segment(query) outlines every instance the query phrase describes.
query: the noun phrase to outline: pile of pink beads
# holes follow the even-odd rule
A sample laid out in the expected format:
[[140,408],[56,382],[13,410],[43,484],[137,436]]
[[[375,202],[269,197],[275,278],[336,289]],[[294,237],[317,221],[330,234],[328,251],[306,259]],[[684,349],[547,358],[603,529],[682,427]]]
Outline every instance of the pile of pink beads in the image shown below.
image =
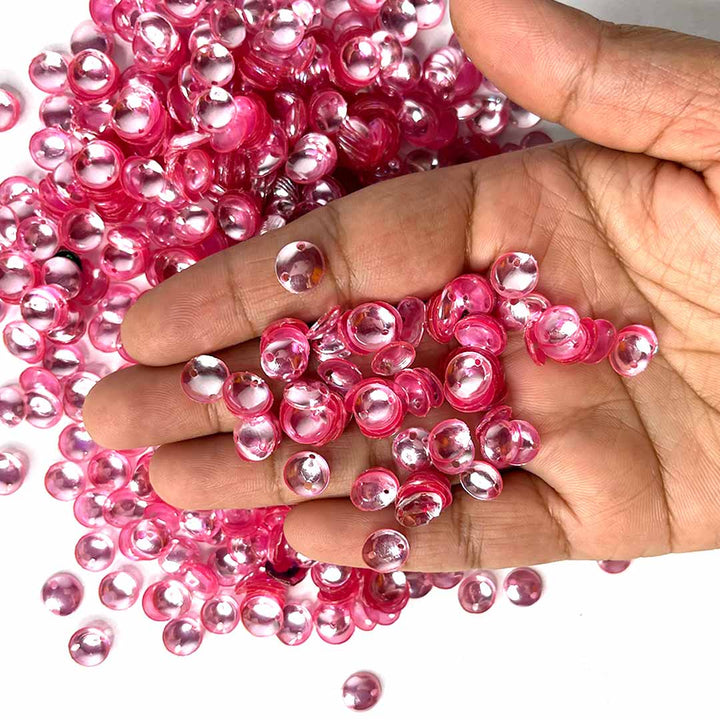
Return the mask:
[[[517,106],[475,68],[454,40],[423,57],[412,45],[417,32],[441,23],[446,0],[90,0],[90,17],[72,35],[69,52],[42,51],[30,64],[30,80],[45,96],[29,151],[38,171],[0,182],[0,318],[6,350],[27,365],[15,382],[0,389],[0,422],[9,429],[23,422],[48,431],[67,419],[57,442],[62,459],[46,468],[45,487],[54,498],[71,503],[83,533],[75,547],[76,562],[86,571],[104,573],[97,591],[105,607],[118,611],[139,603],[150,619],[165,623],[162,638],[169,651],[184,656],[198,649],[205,632],[227,633],[241,622],[249,632],[294,645],[306,641],[314,629],[328,643],[344,642],[355,632],[394,622],[410,597],[421,597],[433,587],[459,587],[462,607],[478,613],[493,605],[496,583],[488,573],[383,573],[315,563],[295,552],[284,539],[283,522],[288,508],[191,512],[169,506],[155,494],[147,474],[152,448],[118,451],[98,447],[82,425],[84,399],[100,377],[130,362],[118,335],[124,315],[147,285],[154,286],[211,254],[274,229],[357,188],[387,178],[516,150],[551,141],[543,132],[528,132],[540,119]],[[497,405],[505,388],[498,359],[507,322],[527,327],[528,344],[537,359],[580,360],[587,347],[611,346],[619,367],[641,367],[651,355],[652,335],[635,327],[611,342],[608,325],[550,316],[540,323],[544,300],[521,289],[522,298],[503,300],[490,316],[492,291],[480,276],[462,276],[426,304],[410,297],[396,306],[374,302],[345,312],[336,307],[310,329],[297,321],[276,323],[263,334],[262,370],[288,382],[277,417],[271,413],[273,399],[263,379],[245,372],[232,376],[213,358],[200,358],[185,386],[203,398],[220,394],[239,418],[236,445],[248,460],[266,457],[284,433],[318,447],[342,432],[350,416],[369,437],[394,434],[407,412],[419,416],[446,400],[459,411],[497,406],[477,436],[483,460],[470,460],[467,427],[451,424],[426,431],[403,429],[394,438],[396,456],[415,479],[401,484],[388,469],[370,468],[354,485],[353,501],[366,511],[394,501],[405,524],[423,524],[451,501],[445,474],[457,471],[467,492],[488,500],[502,489],[498,468],[529,459],[538,441],[531,428]],[[310,289],[322,278],[322,255],[309,243],[298,242],[278,257],[278,279],[291,293]],[[328,484],[329,468],[317,452],[307,451],[289,460],[284,477],[297,492],[312,497]],[[103,662],[114,640],[109,624],[98,622],[78,629],[69,642],[71,656],[84,666]],[[441,343],[455,337],[462,347],[449,358],[449,385],[428,369],[411,367],[424,328]],[[51,578],[42,597],[52,611],[71,612],[82,602],[82,584],[73,577]],[[516,604],[530,604],[540,596],[540,579],[531,569],[517,569],[505,578],[506,595]],[[29,463],[20,450],[0,451],[0,496],[19,490]],[[14,126],[20,105],[11,92],[0,92],[0,131]],[[386,553],[399,550],[383,535],[370,543],[366,555],[388,568]],[[372,354],[374,378],[363,379],[348,354]],[[311,603],[294,597],[291,590],[307,576],[318,590]],[[527,274],[524,264],[498,278],[509,290]],[[311,350],[318,356],[317,379],[301,379]],[[491,379],[481,393],[475,387],[475,358]],[[124,69],[115,60],[130,49],[133,63]]]
[[[393,438],[392,453],[398,469],[408,475],[401,484],[395,472],[383,467],[368,468],[355,479],[349,498],[360,511],[377,511],[394,504],[397,523],[405,527],[420,527],[437,518],[453,501],[450,476],[457,476],[461,487],[474,498],[485,501],[496,499],[504,488],[500,469],[528,464],[536,457],[541,442],[537,431],[528,421],[512,419],[512,409],[503,403],[507,389],[500,357],[507,346],[507,330],[522,330],[530,357],[541,366],[548,356],[562,363],[597,364],[608,358],[617,373],[632,377],[645,369],[659,347],[652,329],[634,324],[618,332],[610,321],[582,318],[569,306],[552,306],[545,297],[535,292],[539,276],[536,258],[525,252],[506,252],[490,268],[489,280],[478,274],[466,274],[454,279],[426,302],[409,296],[394,306],[382,301],[366,302],[347,311],[335,305],[311,327],[296,318],[281,318],[265,328],[260,341],[260,364],[266,377],[285,383],[277,414],[272,409],[275,400],[265,379],[246,371],[232,373],[220,359],[203,354],[188,361],[180,381],[187,396],[203,404],[223,399],[228,410],[238,418],[233,436],[239,458],[252,463],[270,458],[284,435],[299,445],[320,447],[338,438],[352,420],[367,438]],[[276,260],[277,281],[293,294],[316,288],[326,270],[322,252],[309,241],[296,241],[281,249]],[[302,497],[317,497],[330,483],[330,466],[316,449],[294,453],[285,464],[283,475],[287,487]],[[391,528],[374,531],[361,550],[367,566],[380,573],[391,573],[403,567],[411,551],[406,536]],[[459,345],[445,358],[442,378],[426,367],[411,367],[425,332],[438,343]],[[400,430],[408,415],[423,417],[446,402],[459,414],[476,415],[474,430],[461,418],[442,419],[429,432],[417,426]],[[351,359],[370,355],[370,378]],[[478,460],[473,435],[480,451]]]

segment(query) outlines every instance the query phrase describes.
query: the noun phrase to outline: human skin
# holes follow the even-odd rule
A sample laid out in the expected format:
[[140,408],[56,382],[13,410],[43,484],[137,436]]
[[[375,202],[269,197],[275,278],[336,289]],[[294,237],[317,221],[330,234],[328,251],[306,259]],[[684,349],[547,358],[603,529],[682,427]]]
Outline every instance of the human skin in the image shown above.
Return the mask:
[[[369,466],[391,461],[388,441],[367,441],[352,424],[341,439],[321,450],[332,468],[331,484],[320,500],[295,497],[282,483],[282,463],[299,448],[286,440],[264,464],[239,461],[230,435],[235,420],[221,404],[195,405],[183,395],[178,377],[185,360],[202,352],[220,355],[233,371],[258,368],[258,335],[271,320],[288,315],[312,321],[335,302],[348,306],[376,298],[394,302],[409,294],[426,297],[463,271],[485,272],[496,256],[511,249],[532,252],[541,263],[540,291],[588,316],[608,318],[618,326],[645,322],[657,330],[661,349],[646,372],[631,380],[616,375],[606,362],[600,366],[533,365],[519,337],[512,340],[504,357],[513,414],[538,426],[542,450],[529,466],[506,473],[504,492],[493,502],[478,502],[456,487],[452,506],[428,526],[406,530],[412,548],[407,570],[437,571],[541,563],[564,559],[622,559],[720,547],[720,54],[719,44],[662,30],[608,24],[549,0],[452,0],[453,21],[461,43],[478,67],[517,103],[585,138],[402,178],[372,186],[307,215],[280,230],[208,258],[143,295],[127,315],[121,331],[124,345],[139,364],[104,378],[90,393],[85,408],[85,425],[100,444],[113,449],[160,445],[151,464],[151,482],[164,500],[184,508],[220,508],[293,504],[284,528],[292,547],[318,560],[362,567],[362,541],[374,530],[395,524],[392,510],[362,514],[347,498],[354,477]],[[322,246],[330,268],[320,287],[302,296],[289,295],[276,281],[272,267],[279,247],[303,238]],[[432,367],[441,357],[431,342],[418,355]],[[407,423],[431,428],[438,415]]]

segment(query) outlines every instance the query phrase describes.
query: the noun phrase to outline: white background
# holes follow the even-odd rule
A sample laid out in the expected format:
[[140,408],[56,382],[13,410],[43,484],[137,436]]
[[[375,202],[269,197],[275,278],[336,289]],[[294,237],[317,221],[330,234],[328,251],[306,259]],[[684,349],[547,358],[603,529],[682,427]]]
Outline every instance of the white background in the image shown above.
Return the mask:
[[[192,718],[220,713],[229,718],[288,717],[327,719],[349,717],[340,700],[341,683],[350,672],[369,668],[382,676],[386,690],[380,703],[369,715],[374,718],[428,718],[441,713],[467,713],[471,717],[627,718],[716,717],[718,614],[720,579],[718,552],[637,561],[624,575],[608,576],[593,563],[565,563],[542,568],[547,588],[541,602],[530,608],[515,608],[503,596],[489,613],[473,617],[458,609],[455,592],[434,590],[427,598],[412,602],[396,625],[356,634],[345,646],[330,647],[315,638],[299,648],[286,648],[274,639],[255,639],[241,628],[227,638],[207,635],[202,648],[190,658],[176,658],[163,650],[160,625],[145,618],[139,606],[111,616],[119,632],[110,658],[98,668],[82,669],[69,660],[66,647],[68,636],[87,618],[103,612],[95,594],[99,577],[79,572],[86,584],[86,598],[79,612],[65,619],[48,614],[39,601],[40,585],[51,572],[74,568],[73,548],[80,529],[73,519],[71,507],[50,499],[42,486],[42,471],[57,453],[49,432],[0,430],[0,447],[21,442],[38,459],[24,487],[13,496],[0,498],[0,718],[18,720],[49,716],[112,720],[132,716],[144,720],[161,711],[168,717]],[[40,94],[32,89],[24,71],[33,55],[43,48],[66,46],[73,27],[87,17],[86,0],[0,0],[0,82],[19,87],[26,103],[22,126],[0,136],[0,170],[3,176],[30,170],[26,141],[38,125],[36,115]],[[577,0],[573,4],[612,20],[659,25],[720,39],[720,2],[713,0]],[[0,382],[17,376],[18,367],[2,348],[0,352]]]

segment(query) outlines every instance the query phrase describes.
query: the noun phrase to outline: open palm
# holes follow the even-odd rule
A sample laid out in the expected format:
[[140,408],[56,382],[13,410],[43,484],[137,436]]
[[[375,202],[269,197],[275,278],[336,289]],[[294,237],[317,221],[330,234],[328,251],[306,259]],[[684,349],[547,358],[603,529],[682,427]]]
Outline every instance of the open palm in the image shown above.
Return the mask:
[[[503,250],[529,250],[541,261],[540,292],[585,314],[622,324],[644,322],[655,326],[662,348],[647,373],[630,380],[615,375],[609,366],[534,366],[517,337],[504,356],[514,414],[537,425],[544,442],[539,456],[524,470],[507,473],[501,497],[483,504],[458,491],[451,507],[430,525],[409,531],[412,553],[407,568],[429,571],[535,563],[568,558],[619,559],[720,546],[720,94],[715,68],[720,46],[666,31],[610,26],[549,0],[454,0],[452,10],[460,39],[474,62],[517,102],[591,140],[544,147],[381,183],[317,210],[281,230],[208,258],[143,296],[127,316],[122,333],[126,348],[141,364],[100,381],[87,400],[84,420],[99,444],[120,448],[161,444],[150,467],[153,486],[168,502],[193,509],[295,504],[284,526],[292,546],[315,559],[360,566],[363,540],[371,531],[392,523],[392,510],[361,514],[346,497],[358,472],[390,458],[389,443],[366,440],[354,426],[322,452],[332,467],[332,481],[322,500],[303,501],[284,487],[279,469],[297,447],[285,441],[270,461],[253,465],[238,460],[230,434],[235,420],[221,404],[192,404],[182,393],[179,380],[181,364],[198,353],[219,354],[234,371],[259,367],[257,336],[272,319],[290,315],[312,321],[333,303],[348,305],[375,299],[396,301],[408,294],[427,296],[464,270],[484,271]],[[314,291],[298,298],[280,289],[272,268],[279,247],[303,237],[321,246],[329,260],[329,277]],[[437,346],[424,349],[428,366],[440,359]],[[406,424],[433,426],[434,417],[408,418]]]

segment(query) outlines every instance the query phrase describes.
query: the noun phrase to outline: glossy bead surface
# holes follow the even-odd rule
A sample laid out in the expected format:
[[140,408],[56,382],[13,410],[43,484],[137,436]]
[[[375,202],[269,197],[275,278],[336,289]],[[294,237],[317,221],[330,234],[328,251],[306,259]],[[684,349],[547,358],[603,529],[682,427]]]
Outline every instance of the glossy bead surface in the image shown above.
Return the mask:
[[356,508],[363,511],[376,511],[392,505],[395,501],[399,485],[397,477],[390,471],[381,467],[374,467],[363,472],[354,480],[350,494],[351,501]]
[[477,614],[483,613],[490,609],[495,602],[496,594],[496,582],[494,576],[487,571],[471,572],[463,579],[458,587],[458,598],[460,606],[468,613]]
[[375,374],[385,376],[391,376],[412,365],[415,359],[415,350],[412,344],[400,341],[396,341],[386,345],[377,352],[374,356],[371,363],[371,369]]
[[519,606],[528,606],[532,605],[538,601],[542,593],[542,580],[538,573],[531,568],[523,567],[512,570],[506,577],[504,581],[504,586],[505,594],[512,603]]
[[326,460],[316,452],[310,451],[302,451],[293,455],[286,461],[283,471],[283,479],[288,488],[294,493],[302,497],[316,497],[324,492],[330,482],[330,469]]
[[598,562],[598,566],[604,571],[609,574],[618,574],[624,572],[630,565],[632,561],[614,560],[602,560]]
[[208,355],[201,355],[189,360],[182,371],[181,380],[181,385],[184,392],[191,400],[201,403],[209,403],[221,398],[224,384],[230,375],[228,368],[222,360]]
[[167,650],[173,654],[179,656],[187,656],[193,653],[200,647],[203,637],[203,627],[197,619],[191,616],[183,616],[169,621],[164,628],[162,635],[163,642]]
[[396,310],[389,305],[371,302],[363,304],[355,308],[347,315],[346,324],[346,331],[352,344],[352,349],[363,354],[377,352],[394,341],[399,331],[402,322]]
[[285,645],[293,646],[301,644],[308,640],[313,631],[313,621],[312,616],[308,609],[305,605],[296,603],[289,603],[284,606],[281,626],[277,634],[278,639]]
[[436,468],[445,474],[459,474],[469,468],[475,458],[475,450],[470,429],[462,420],[450,419],[440,423],[433,428],[428,437],[428,451],[431,459]]
[[115,545],[111,537],[106,533],[99,531],[95,531],[86,534],[79,539],[75,547],[75,558],[78,564],[84,569],[93,572],[98,572],[107,569],[113,562],[115,555]]
[[413,472],[431,467],[431,460],[428,447],[429,432],[423,429],[411,427],[403,430],[396,435],[393,441],[392,450],[394,460],[404,469]]
[[344,684],[342,689],[343,701],[346,707],[352,710],[361,711],[368,710],[375,706],[381,697],[382,691],[382,687],[379,679],[375,674],[368,672],[357,672],[348,677]]
[[19,119],[21,111],[21,105],[19,100],[15,94],[6,89],[0,87],[0,132],[5,132],[12,129],[17,123]]
[[401,569],[409,557],[410,549],[407,538],[398,531],[390,529],[381,529],[372,533],[366,540],[362,549],[362,556],[366,565],[377,572],[386,573]]
[[137,570],[129,568],[115,571],[108,574],[100,582],[98,593],[101,603],[112,610],[124,610],[130,608],[139,598],[142,585],[142,578]]
[[113,639],[111,630],[106,626],[98,624],[98,625],[84,627],[75,632],[70,639],[68,647],[71,658],[78,664],[85,667],[91,667],[101,664],[107,657],[112,646]]
[[206,630],[215,634],[227,634],[236,628],[240,621],[238,603],[231,595],[222,595],[211,599],[205,602],[201,610],[200,616],[202,623]]
[[288,243],[278,253],[275,264],[275,272],[279,283],[289,292],[297,294],[311,290],[319,284],[325,272],[325,259],[320,249],[312,243],[305,241]]
[[53,464],[47,471],[45,477],[45,486],[49,494],[59,500],[65,501],[74,500],[84,489],[86,481],[84,472],[80,466],[68,461]]
[[241,458],[248,461],[257,462],[267,459],[274,451],[281,439],[281,430],[275,417],[269,413],[256,416],[241,418],[235,428],[233,434],[235,448]]
[[634,377],[646,370],[651,360],[658,351],[658,342],[657,337],[651,329],[643,325],[633,325],[622,329],[617,334],[614,345],[610,354],[610,364],[617,373],[625,377]]
[[19,490],[25,480],[27,472],[27,463],[24,455],[19,452],[6,451],[0,451],[0,496],[5,496],[10,495]]
[[461,486],[470,496],[478,500],[485,501],[492,500],[499,496],[503,488],[503,482],[502,477],[498,470],[491,464],[480,460],[476,460],[464,471],[459,476]]
[[493,264],[490,273],[490,279],[494,290],[502,297],[512,299],[520,298],[532,292],[537,285],[539,274],[537,261],[532,255],[522,252],[511,252],[500,256]]
[[66,616],[75,612],[82,602],[84,591],[81,581],[75,576],[69,573],[58,573],[51,576],[44,584],[42,588],[42,600],[46,608],[55,615]]

